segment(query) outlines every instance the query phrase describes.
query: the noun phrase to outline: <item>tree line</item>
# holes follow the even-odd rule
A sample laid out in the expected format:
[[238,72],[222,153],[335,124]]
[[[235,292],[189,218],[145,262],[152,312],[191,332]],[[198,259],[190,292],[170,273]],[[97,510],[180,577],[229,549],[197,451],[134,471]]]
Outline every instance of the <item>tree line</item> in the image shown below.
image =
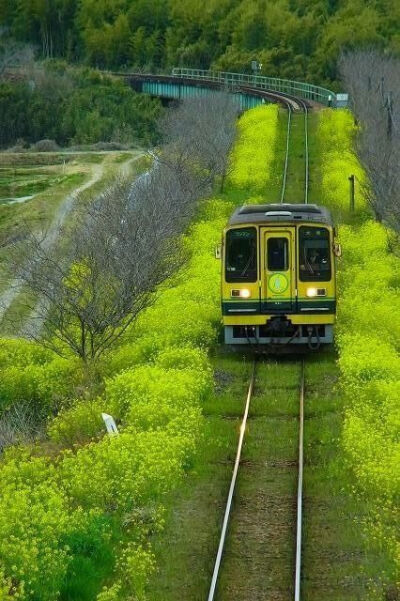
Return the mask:
[[398,233],[400,232],[400,173],[399,169],[400,157],[400,59],[386,56],[374,50],[352,52],[344,56],[341,62],[341,71],[352,100],[353,110],[360,125],[358,139],[358,153],[368,176],[365,188],[366,196],[378,220],[386,223]]
[[251,59],[256,59],[261,63],[263,74],[313,81],[322,84],[333,84],[337,79],[337,57],[342,49],[352,49],[372,44],[394,53],[400,52],[400,6],[397,0],[377,0],[373,3],[362,0],[209,0],[206,5],[198,0],[54,0],[40,3],[29,0],[0,0],[0,22],[11,37],[33,45],[41,58],[61,57],[73,62],[85,62],[95,67],[111,69],[124,67],[149,70],[168,69],[173,66],[187,66],[249,72]]
[[[199,199],[209,194],[218,180],[222,185],[228,169],[228,159],[235,136],[238,107],[232,95],[218,92],[211,98],[187,100],[164,116],[159,126],[164,143],[153,157],[153,167],[134,182],[119,177],[75,216],[73,229],[64,236],[62,231],[54,243],[49,243],[46,233],[29,232],[21,244],[16,244],[12,254],[12,270],[23,285],[33,293],[26,301],[25,309],[31,316],[31,327],[25,334],[61,355],[73,353],[87,364],[95,361],[116,342],[142,311],[155,300],[157,287],[175,272],[186,258],[180,237],[194,216]],[[22,328],[20,323],[14,325],[18,331]]]
[[135,92],[122,82],[113,77],[102,74],[88,67],[69,67],[65,61],[49,61],[39,64],[32,61],[24,66],[15,79],[10,79],[5,75],[1,76],[1,60],[0,62],[0,147],[7,147],[19,141],[23,144],[45,139],[55,140],[61,146],[72,144],[90,144],[100,141],[127,144],[134,143],[148,145],[154,143],[158,138],[156,122],[161,112],[161,105],[159,101]]

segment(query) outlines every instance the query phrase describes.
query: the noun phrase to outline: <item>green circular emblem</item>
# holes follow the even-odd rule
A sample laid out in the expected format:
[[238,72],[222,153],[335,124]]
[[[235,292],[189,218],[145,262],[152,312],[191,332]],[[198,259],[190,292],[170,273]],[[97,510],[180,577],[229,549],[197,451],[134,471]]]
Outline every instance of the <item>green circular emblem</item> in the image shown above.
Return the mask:
[[287,289],[289,284],[288,279],[286,275],[281,273],[276,273],[269,277],[268,286],[271,292],[276,294],[280,294],[284,293]]

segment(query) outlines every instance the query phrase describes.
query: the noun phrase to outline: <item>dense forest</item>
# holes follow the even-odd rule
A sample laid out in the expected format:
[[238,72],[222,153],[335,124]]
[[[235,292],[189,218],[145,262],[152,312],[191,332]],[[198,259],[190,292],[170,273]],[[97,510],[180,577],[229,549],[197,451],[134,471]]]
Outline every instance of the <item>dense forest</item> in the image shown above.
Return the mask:
[[[390,55],[400,54],[400,3],[396,0],[235,0],[210,0],[206,3],[193,0],[0,0],[0,146],[4,148],[20,140],[31,143],[44,138],[54,139],[60,145],[93,143],[98,141],[148,144],[157,141],[156,124],[160,110],[160,103],[134,93],[121,83],[94,70],[117,70],[168,71],[173,65],[248,72],[253,59],[260,61],[262,74],[302,80],[340,89],[338,59],[342,51],[375,47]],[[2,76],[10,65],[24,66],[23,76],[16,81]]]
[[17,79],[9,81],[7,77],[0,84],[0,147],[6,147],[16,143],[19,147],[45,139],[50,139],[62,146],[96,143],[100,141],[123,145],[142,144],[149,145],[157,139],[157,121],[160,114],[161,106],[159,101],[133,91],[121,81],[87,67],[72,67],[61,61],[51,60],[40,64],[34,63],[24,68]]
[[342,49],[373,45],[394,53],[400,52],[400,3],[396,0],[212,0],[205,3],[198,0],[49,0],[40,2],[32,0],[0,0],[0,21],[7,34],[18,40],[32,44],[39,58],[61,57],[71,62],[84,62],[95,67],[111,69],[122,67],[152,70],[164,70],[176,65],[239,71],[248,71],[251,59],[258,59],[262,64],[262,72],[269,75],[308,80],[318,84],[333,84],[337,78],[337,58]]

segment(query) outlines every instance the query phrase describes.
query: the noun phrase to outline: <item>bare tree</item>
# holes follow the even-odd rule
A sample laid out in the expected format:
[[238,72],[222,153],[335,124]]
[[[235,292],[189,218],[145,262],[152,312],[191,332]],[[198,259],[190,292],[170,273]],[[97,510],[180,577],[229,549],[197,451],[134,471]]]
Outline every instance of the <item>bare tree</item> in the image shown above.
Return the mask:
[[188,99],[183,102],[175,110],[169,111],[161,125],[161,129],[165,145],[159,159],[177,170],[183,169],[195,171],[199,186],[205,188],[213,186],[216,177],[220,177],[222,191],[229,166],[229,157],[236,133],[235,123],[239,110],[237,99],[232,94],[216,91],[214,95]]
[[22,401],[13,404],[10,408],[2,413],[0,424],[0,454],[6,448],[18,444],[25,444],[33,441],[43,434],[45,428],[44,427],[46,423],[45,416],[40,414],[37,407],[33,401]]
[[0,80],[3,80],[10,68],[32,65],[34,58],[34,53],[33,48],[29,45],[21,43],[6,37],[6,33],[4,29],[0,29]]
[[400,162],[400,60],[380,53],[374,50],[366,50],[349,53],[343,56],[341,62],[341,72],[351,96],[355,114],[360,124],[360,132],[358,138],[358,151],[368,176],[369,186],[366,190],[367,197],[378,219],[387,222],[398,232],[400,231],[400,172],[398,167]]
[[184,260],[179,237],[195,213],[198,199],[205,195],[218,175],[223,177],[226,172],[229,151],[235,135],[234,123],[237,112],[236,104],[225,95],[219,95],[210,102],[200,101],[184,103],[165,120],[163,125],[165,141],[169,144],[155,158],[152,168],[133,183],[118,180],[88,206],[74,221],[74,227],[60,235],[49,234],[40,236],[31,233],[13,254],[16,258],[13,268],[20,286],[26,287],[30,292],[25,303],[32,314],[22,333],[63,355],[67,348],[87,363],[96,360],[118,339],[143,309],[153,302],[158,285],[175,272]]
[[195,198],[187,194],[187,188],[167,166],[156,165],[154,169],[140,178],[134,185],[127,181],[116,181],[79,216],[72,231],[66,236],[59,236],[55,245],[48,245],[45,236],[30,234],[19,251],[14,268],[20,282],[30,290],[33,300],[26,300],[26,305],[33,313],[29,331],[25,330],[25,335],[38,341],[62,355],[67,348],[86,362],[95,360],[115,342],[143,309],[153,302],[156,288],[182,264],[183,258],[178,235],[184,230],[196,207]]

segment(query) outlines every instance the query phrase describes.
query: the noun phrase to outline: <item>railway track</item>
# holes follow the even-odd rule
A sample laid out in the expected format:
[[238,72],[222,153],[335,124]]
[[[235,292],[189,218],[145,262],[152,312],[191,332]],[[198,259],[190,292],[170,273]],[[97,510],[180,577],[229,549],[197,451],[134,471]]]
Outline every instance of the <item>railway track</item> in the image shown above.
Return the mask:
[[[208,601],[217,601],[218,585],[223,567],[223,562],[230,521],[235,510],[234,505],[234,500],[238,500],[235,493],[242,463],[242,454],[245,442],[245,436],[248,426],[248,420],[252,418],[251,403],[256,385],[257,376],[256,359],[254,361],[244,408],[234,466],[225,509],[222,527],[208,597]],[[297,413],[298,427],[297,485],[296,490],[296,510],[295,537],[292,542],[292,552],[288,549],[288,557],[294,556],[292,583],[288,583],[288,589],[292,593],[294,601],[301,601],[302,539],[303,507],[303,466],[304,454],[303,450],[304,432],[304,363],[303,360],[300,364],[300,371],[298,381],[298,409]],[[260,524],[260,529],[265,525]]]
[[[285,201],[285,197],[287,189],[288,168],[289,164],[291,136],[293,121],[293,116],[294,112],[302,112],[304,116],[304,192],[303,196],[305,204],[308,204],[309,188],[309,155],[308,132],[308,107],[306,102],[301,99],[294,100],[283,96],[282,99],[282,103],[285,104],[288,112],[286,138],[286,145],[282,181],[282,185],[280,197],[280,202],[282,205]],[[300,197],[298,202],[301,202]]]
[[[298,392],[298,424],[297,475],[296,500],[295,498],[296,512],[295,529],[296,535],[292,545],[295,553],[291,591],[294,601],[301,601],[302,540],[303,508],[303,467],[304,453],[303,449],[304,433],[304,362],[301,362]],[[208,601],[215,601],[217,597],[218,584],[223,560],[229,525],[233,508],[233,501],[235,497],[235,491],[240,469],[246,430],[254,391],[256,378],[256,359],[253,366],[240,428],[240,432],[232,476],[227,499],[215,563],[208,596]],[[301,99],[296,99],[280,95],[279,101],[287,107],[287,121],[285,154],[280,198],[280,202],[284,204],[287,187],[291,142],[291,136],[294,112],[302,112],[304,116],[304,176],[303,203],[308,204],[309,182],[309,156],[308,133],[308,107],[306,102]]]

